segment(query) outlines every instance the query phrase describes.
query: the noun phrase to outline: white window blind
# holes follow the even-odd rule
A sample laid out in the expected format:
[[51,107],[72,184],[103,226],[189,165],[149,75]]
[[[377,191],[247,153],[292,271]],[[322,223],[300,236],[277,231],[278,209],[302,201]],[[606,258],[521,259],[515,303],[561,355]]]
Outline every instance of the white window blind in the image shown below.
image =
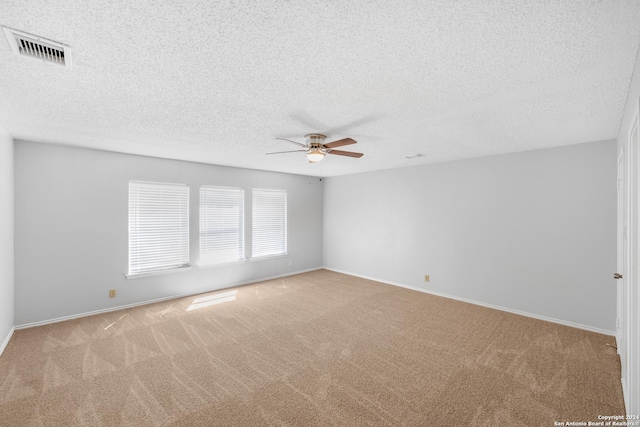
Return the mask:
[[189,266],[189,186],[182,184],[158,183],[130,181],[129,186],[129,275],[134,275],[184,267]]
[[271,256],[283,255],[287,253],[287,191],[281,190],[253,189],[252,200],[252,258],[266,257]]
[[200,229],[199,233],[200,239],[200,262],[206,264],[213,264],[239,261],[244,259],[244,190],[239,188],[214,187],[202,186],[200,190]]

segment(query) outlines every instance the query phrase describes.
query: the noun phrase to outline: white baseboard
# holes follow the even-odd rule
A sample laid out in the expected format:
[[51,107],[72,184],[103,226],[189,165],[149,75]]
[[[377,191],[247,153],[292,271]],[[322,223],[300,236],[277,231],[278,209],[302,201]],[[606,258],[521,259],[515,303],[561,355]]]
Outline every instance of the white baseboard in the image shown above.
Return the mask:
[[16,328],[15,327],[11,328],[11,329],[6,337],[0,346],[0,356],[2,355],[12,336]]
[[166,297],[103,309],[35,322],[17,325],[13,328],[0,349],[1,354],[15,330],[50,324],[73,319],[125,309],[199,294],[246,285],[278,278],[290,276],[323,269],[366,279],[425,293],[473,304],[528,317],[576,328],[611,336],[615,336],[615,332],[563,320],[540,315],[495,305],[447,294],[389,281],[324,266],[320,267],[303,270],[236,283],[219,288],[207,290],[193,294],[179,294]]
[[179,294],[151,300],[147,300],[135,303],[123,305],[87,312],[51,319],[18,325],[13,328],[16,330],[56,323],[68,320],[116,311],[159,302],[196,295],[246,285],[299,274],[322,269],[322,267],[308,269],[272,276],[241,282],[230,284],[220,288],[206,290],[196,293]]
[[354,276],[366,279],[409,289],[425,293],[447,298],[477,305],[528,317],[576,328],[598,333],[611,336],[615,336],[615,332],[581,324],[522,311],[495,305],[460,297],[407,285],[349,272],[336,269],[324,266],[324,269],[340,273]]

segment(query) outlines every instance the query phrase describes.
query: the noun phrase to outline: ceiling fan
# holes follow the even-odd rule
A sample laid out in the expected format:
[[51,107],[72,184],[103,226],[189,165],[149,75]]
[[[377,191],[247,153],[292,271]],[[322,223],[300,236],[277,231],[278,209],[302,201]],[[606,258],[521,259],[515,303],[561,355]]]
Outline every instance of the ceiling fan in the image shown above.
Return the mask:
[[335,148],[347,145],[355,144],[358,142],[350,138],[346,138],[327,143],[324,143],[326,135],[313,133],[305,135],[306,143],[302,143],[283,138],[275,138],[278,139],[290,142],[304,148],[305,149],[267,153],[267,155],[296,152],[306,152],[306,156],[310,163],[317,163],[324,159],[326,154],[331,154],[358,158],[362,157],[363,153],[335,150]]

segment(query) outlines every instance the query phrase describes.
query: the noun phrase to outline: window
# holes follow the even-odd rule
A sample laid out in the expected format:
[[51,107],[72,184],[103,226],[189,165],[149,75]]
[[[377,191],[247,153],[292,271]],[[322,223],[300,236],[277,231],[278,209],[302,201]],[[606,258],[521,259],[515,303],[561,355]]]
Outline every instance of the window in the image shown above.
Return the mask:
[[129,276],[180,268],[189,267],[189,186],[181,184],[157,183],[130,181],[129,189]]
[[252,258],[256,258],[283,255],[287,255],[287,193],[283,190],[275,190],[253,189],[252,226]]
[[240,261],[244,259],[244,190],[239,188],[214,187],[202,186],[200,190],[200,261],[204,264],[213,264]]

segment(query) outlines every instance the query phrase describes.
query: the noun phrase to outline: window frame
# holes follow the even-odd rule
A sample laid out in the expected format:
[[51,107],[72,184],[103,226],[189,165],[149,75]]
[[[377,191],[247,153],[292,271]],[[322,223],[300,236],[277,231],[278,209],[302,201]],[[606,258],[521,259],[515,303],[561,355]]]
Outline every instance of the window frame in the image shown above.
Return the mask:
[[[128,184],[128,265],[126,278],[130,279],[190,270],[190,188],[188,184],[131,180]],[[174,257],[172,262],[163,263],[156,258],[156,268],[145,266],[144,255],[140,253],[146,251],[151,253],[156,252],[167,258]],[[165,227],[158,229],[157,224],[153,224],[153,230],[146,233],[140,230],[145,226],[157,222],[166,222]],[[159,244],[150,244],[145,248],[141,240],[152,241],[159,238],[165,239]],[[174,244],[173,251],[167,251],[163,253],[163,245]],[[147,204],[146,216],[142,209],[143,202]],[[135,251],[139,252],[134,258],[133,254]]]
[[[246,244],[245,240],[246,236],[245,227],[245,189],[238,187],[232,187],[205,185],[199,186],[199,220],[198,218],[199,230],[198,228],[200,258],[197,265],[204,267],[210,267],[238,263],[242,263],[246,261]],[[203,213],[203,209],[210,205],[203,205],[203,191],[206,192],[206,190],[232,192],[239,193],[241,203],[238,210],[239,217],[236,218],[239,236],[236,236],[236,240],[239,244],[241,248],[237,251],[238,257],[226,260],[216,261],[203,251],[203,222],[208,220],[206,218],[214,213]]]
[[[251,262],[259,261],[284,257],[288,257],[288,195],[286,190],[274,189],[252,188],[252,223]],[[282,252],[265,253],[265,251],[260,252],[260,255],[256,255],[256,244],[265,238],[256,236],[257,222],[259,219],[257,209],[258,205],[256,195],[265,196],[269,194],[276,194],[283,195],[283,214],[280,219],[282,222],[279,232],[281,235],[282,240],[272,246],[282,246]],[[277,230],[271,232],[277,234]]]

